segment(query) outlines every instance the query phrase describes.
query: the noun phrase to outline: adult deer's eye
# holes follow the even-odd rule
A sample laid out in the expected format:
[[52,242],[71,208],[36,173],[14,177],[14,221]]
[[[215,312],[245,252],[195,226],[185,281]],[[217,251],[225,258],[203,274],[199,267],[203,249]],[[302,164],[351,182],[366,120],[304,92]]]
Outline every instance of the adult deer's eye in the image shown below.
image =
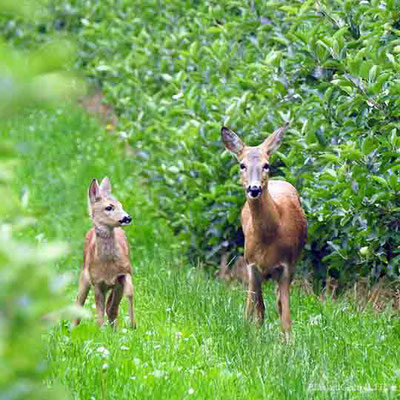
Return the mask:
[[268,171],[270,167],[271,166],[267,163],[266,162],[263,166],[263,169],[266,171]]
[[240,164],[240,169],[243,170],[247,169],[246,168],[246,165],[243,163]]
[[112,211],[114,207],[111,205],[108,206],[104,208],[106,209],[104,210],[108,211]]

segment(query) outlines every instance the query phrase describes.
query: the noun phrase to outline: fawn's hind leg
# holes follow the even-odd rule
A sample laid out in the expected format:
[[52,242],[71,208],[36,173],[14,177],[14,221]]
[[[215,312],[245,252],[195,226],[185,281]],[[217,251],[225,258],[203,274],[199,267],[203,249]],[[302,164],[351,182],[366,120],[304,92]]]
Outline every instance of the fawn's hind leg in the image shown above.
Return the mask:
[[125,275],[124,280],[124,296],[126,296],[129,302],[129,309],[130,327],[134,329],[136,326],[134,315],[134,302],[133,298],[134,294],[134,288],[131,275]]
[[120,279],[118,279],[118,283],[114,286],[107,300],[106,312],[109,319],[109,321],[112,326],[114,330],[116,330],[118,323],[117,319],[118,315],[118,311],[121,300],[123,296],[123,289],[124,291],[123,283],[120,282]]
[[[87,298],[88,294],[90,290],[90,281],[89,276],[87,270],[83,270],[81,273],[79,283],[79,290],[78,295],[76,301],[76,305],[83,307],[84,304]],[[80,318],[79,318],[74,321],[74,326],[76,326],[80,324],[81,320]]]

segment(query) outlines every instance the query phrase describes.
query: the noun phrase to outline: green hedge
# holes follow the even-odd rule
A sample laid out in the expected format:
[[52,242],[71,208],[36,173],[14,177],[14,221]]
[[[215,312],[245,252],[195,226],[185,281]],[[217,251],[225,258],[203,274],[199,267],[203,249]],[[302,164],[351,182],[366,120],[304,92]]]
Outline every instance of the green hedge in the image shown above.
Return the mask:
[[134,167],[147,177],[152,198],[162,217],[168,219],[191,258],[214,261],[225,247],[238,250],[239,212],[245,198],[238,183],[238,167],[230,155],[223,151],[219,131],[223,123],[238,132],[248,144],[257,144],[286,120],[292,125],[279,152],[273,160],[272,176],[283,176],[298,188],[309,222],[309,239],[303,268],[324,276],[328,270],[348,282],[358,274],[376,278],[383,274],[398,278],[400,263],[399,95],[400,91],[400,1],[393,1],[247,1],[92,1],[54,1],[46,25],[22,27],[16,23],[3,27],[4,34],[11,39],[19,29],[17,42],[46,41],[46,32],[57,31],[60,36],[75,35],[79,56],[76,66],[89,78],[102,85],[108,99],[120,116],[119,133],[128,140],[134,150]]

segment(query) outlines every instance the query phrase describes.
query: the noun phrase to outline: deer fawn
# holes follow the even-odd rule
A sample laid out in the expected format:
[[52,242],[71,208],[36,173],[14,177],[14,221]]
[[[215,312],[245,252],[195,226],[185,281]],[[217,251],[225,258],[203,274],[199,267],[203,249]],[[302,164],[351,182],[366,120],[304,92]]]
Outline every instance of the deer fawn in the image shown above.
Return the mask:
[[307,224],[297,191],[292,185],[284,181],[268,181],[269,157],[281,144],[286,127],[279,128],[260,145],[254,147],[246,146],[236,134],[224,126],[221,130],[222,139],[227,149],[235,154],[240,164],[242,183],[246,191],[247,200],[241,212],[241,222],[245,238],[245,260],[247,265],[249,282],[246,312],[246,317],[255,316],[259,324],[263,322],[265,309],[262,293],[262,281],[273,278],[277,283],[277,289],[276,294],[278,311],[281,319],[281,326],[286,338],[291,330],[291,323],[289,298],[290,286],[296,270],[296,262],[307,239]]
[[[116,329],[119,304],[124,295],[129,299],[129,307],[130,327],[134,327],[133,291],[132,274],[130,259],[130,248],[124,232],[120,226],[130,224],[132,218],[123,209],[121,204],[112,196],[110,181],[106,176],[99,187],[96,178],[91,181],[88,194],[88,203],[90,215],[94,226],[86,235],[83,250],[83,269],[80,276],[79,291],[76,301],[77,305],[83,306],[90,289],[90,285],[94,287],[95,302],[99,326],[103,325],[105,310],[112,326]],[[106,294],[110,288],[111,292],[106,303]],[[76,320],[75,325],[79,324],[81,320]]]

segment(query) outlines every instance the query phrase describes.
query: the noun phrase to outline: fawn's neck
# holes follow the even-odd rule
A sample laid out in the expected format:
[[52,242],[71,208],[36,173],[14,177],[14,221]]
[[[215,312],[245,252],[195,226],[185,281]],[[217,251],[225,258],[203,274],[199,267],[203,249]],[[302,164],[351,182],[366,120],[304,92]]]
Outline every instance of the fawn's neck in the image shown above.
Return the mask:
[[100,259],[105,261],[112,260],[118,258],[118,254],[115,235],[114,228],[106,226],[94,225],[95,232],[96,238],[96,248],[97,254]]
[[261,239],[264,243],[265,240],[274,239],[279,225],[279,214],[275,204],[267,188],[265,188],[262,193],[260,197],[256,199],[247,199],[251,213],[252,223],[255,235]]

